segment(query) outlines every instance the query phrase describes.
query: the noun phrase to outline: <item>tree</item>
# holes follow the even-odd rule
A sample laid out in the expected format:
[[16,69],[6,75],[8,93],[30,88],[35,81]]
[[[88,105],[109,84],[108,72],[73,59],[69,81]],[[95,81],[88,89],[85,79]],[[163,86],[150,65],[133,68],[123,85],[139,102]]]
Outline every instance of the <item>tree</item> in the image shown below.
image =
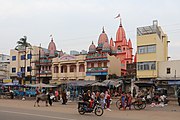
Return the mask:
[[17,50],[22,50],[22,49],[26,50],[27,47],[31,47],[31,44],[27,42],[27,37],[26,36],[22,36],[24,37],[20,38],[19,42],[18,40],[17,43],[18,45],[14,48]]
[[25,79],[26,75],[25,77],[26,67],[26,49],[27,47],[31,47],[31,44],[27,42],[27,37],[26,36],[22,36],[24,37],[20,38],[19,42],[18,40],[17,43],[18,44],[15,48],[15,50],[19,50],[17,51],[22,50],[24,51],[24,69],[22,77],[22,83],[24,78],[25,81]]

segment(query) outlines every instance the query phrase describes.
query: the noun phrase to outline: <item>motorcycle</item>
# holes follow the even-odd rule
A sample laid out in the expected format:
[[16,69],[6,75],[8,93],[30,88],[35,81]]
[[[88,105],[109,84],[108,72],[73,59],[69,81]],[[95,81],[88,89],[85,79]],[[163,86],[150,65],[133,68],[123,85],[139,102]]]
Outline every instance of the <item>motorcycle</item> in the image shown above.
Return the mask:
[[96,101],[92,101],[89,103],[93,105],[89,107],[90,106],[86,104],[88,103],[82,102],[78,102],[78,110],[79,114],[84,115],[86,113],[90,113],[94,112],[96,114],[94,115],[101,116],[102,116],[104,112],[100,105],[98,101],[94,100]]
[[139,110],[147,108],[146,107],[146,101],[144,97],[143,98],[139,98],[133,102],[132,101],[132,105],[134,106],[134,109]]

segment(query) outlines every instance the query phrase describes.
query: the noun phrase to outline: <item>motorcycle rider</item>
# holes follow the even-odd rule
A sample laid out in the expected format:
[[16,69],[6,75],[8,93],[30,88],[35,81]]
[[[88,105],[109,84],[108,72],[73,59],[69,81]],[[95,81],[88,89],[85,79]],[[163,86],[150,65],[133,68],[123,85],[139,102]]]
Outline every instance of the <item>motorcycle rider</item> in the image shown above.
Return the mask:
[[91,91],[89,90],[84,94],[83,99],[84,102],[87,107],[90,107],[91,95]]

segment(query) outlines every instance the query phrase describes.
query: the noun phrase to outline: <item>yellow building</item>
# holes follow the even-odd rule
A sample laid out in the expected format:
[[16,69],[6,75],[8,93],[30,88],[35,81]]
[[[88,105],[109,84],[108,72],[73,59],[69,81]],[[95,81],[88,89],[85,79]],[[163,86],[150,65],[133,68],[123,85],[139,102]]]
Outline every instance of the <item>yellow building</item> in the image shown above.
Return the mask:
[[168,59],[168,39],[167,35],[163,32],[160,26],[158,26],[158,22],[157,21],[153,21],[153,25],[149,26],[141,27],[137,28],[137,78],[140,79],[152,79],[157,78],[158,74],[158,61],[167,61]]
[[54,83],[59,84],[65,82],[69,80],[85,80],[86,78],[86,62],[85,64],[86,55],[76,55],[78,56],[68,55],[66,54],[64,55],[59,58],[60,57],[53,58],[52,63],[52,81],[51,79],[50,83]]
[[[32,78],[36,77],[36,71],[35,69],[31,71],[31,68],[35,68],[35,64],[30,61],[34,61],[39,59],[38,54],[39,48],[36,46],[32,46],[31,50],[30,48],[26,48],[26,53],[24,49],[20,50],[11,49],[10,52],[10,76],[14,81],[14,79],[18,79],[20,84],[23,84],[30,83],[30,76],[33,80],[33,83],[37,82],[34,80],[37,80]],[[24,71],[26,67],[26,71],[24,73]],[[33,58],[32,56],[33,54]],[[25,75],[25,79],[24,77]]]

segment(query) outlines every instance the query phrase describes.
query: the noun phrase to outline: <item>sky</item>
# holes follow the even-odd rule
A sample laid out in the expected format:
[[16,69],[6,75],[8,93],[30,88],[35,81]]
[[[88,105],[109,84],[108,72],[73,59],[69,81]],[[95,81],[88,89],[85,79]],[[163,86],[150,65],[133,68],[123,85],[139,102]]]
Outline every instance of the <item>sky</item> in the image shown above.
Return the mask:
[[98,38],[102,31],[102,27],[104,27],[109,39],[112,37],[115,41],[116,32],[119,26],[119,19],[114,19],[120,12],[122,23],[126,33],[126,38],[132,40],[133,47],[134,49],[134,54],[136,50],[136,31],[137,27],[140,27],[152,25],[153,20],[158,20],[158,24],[162,27],[163,31],[167,34],[170,41],[169,48],[169,56],[172,58],[169,60],[176,60],[180,59],[180,54],[178,54],[180,46],[180,0],[113,0],[0,0],[0,53],[6,54],[10,54],[10,49],[14,49],[17,44],[17,42],[22,36],[27,36],[27,41],[33,45],[39,46],[41,44],[42,47],[47,48],[50,41],[50,35],[52,35],[54,39],[56,46],[57,50],[62,50],[67,53],[71,50],[75,50],[79,51],[83,50],[88,50],[90,45],[93,41],[97,46]]

